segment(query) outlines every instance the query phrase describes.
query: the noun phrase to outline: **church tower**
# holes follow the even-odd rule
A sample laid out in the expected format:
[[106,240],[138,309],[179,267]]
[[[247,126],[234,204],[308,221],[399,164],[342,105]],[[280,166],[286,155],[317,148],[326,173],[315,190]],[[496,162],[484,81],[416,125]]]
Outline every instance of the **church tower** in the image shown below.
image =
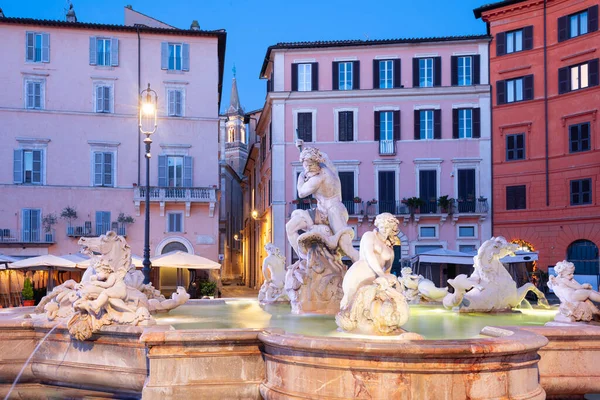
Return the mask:
[[243,176],[243,171],[248,155],[248,141],[244,119],[244,111],[240,104],[236,80],[235,67],[234,70],[230,100],[230,105],[226,113],[227,119],[225,125],[226,130],[225,139],[225,155],[226,161],[239,176]]

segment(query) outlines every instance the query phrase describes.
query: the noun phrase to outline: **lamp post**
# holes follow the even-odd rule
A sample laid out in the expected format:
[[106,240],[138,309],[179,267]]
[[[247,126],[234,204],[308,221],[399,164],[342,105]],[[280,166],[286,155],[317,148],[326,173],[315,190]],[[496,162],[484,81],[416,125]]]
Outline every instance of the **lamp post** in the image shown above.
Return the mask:
[[150,137],[157,129],[157,103],[158,97],[156,92],[150,88],[150,84],[148,82],[148,88],[144,90],[140,93],[140,102],[139,125],[140,132],[147,136],[144,140],[145,146],[146,170],[145,205],[145,232],[144,241],[143,264],[144,284],[150,283],[150,274],[151,268],[149,243],[150,229],[150,215],[149,211],[150,207],[150,159],[151,155],[150,151],[152,141]]

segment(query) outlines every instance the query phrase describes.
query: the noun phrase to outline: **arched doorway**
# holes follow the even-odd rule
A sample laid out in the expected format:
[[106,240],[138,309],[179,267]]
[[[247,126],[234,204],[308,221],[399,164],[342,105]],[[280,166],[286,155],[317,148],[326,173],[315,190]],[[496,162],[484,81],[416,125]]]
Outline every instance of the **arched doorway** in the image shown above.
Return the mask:
[[165,254],[173,251],[177,251],[188,252],[186,246],[180,242],[170,242],[164,246],[161,252],[161,254]]
[[[161,292],[165,297],[169,298],[172,293],[175,292],[178,286],[183,286],[187,290],[191,279],[189,270],[178,268],[160,267],[158,272],[159,286]],[[172,238],[168,242],[164,242],[159,245],[159,253],[164,254],[175,251],[179,251],[187,253],[190,252],[188,246],[181,241]]]
[[567,250],[567,261],[572,262],[575,266],[575,274],[580,275],[599,275],[599,249],[594,243],[588,240],[581,239],[570,244]]

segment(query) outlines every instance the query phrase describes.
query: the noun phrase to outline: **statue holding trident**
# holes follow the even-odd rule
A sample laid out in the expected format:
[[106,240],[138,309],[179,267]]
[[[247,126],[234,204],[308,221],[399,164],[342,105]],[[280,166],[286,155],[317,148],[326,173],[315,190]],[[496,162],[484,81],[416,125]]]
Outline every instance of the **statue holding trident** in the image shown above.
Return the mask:
[[308,210],[297,209],[292,212],[290,221],[285,225],[289,242],[298,255],[300,260],[287,269],[285,287],[294,313],[313,312],[336,314],[339,310],[339,302],[343,295],[342,282],[346,269],[340,258],[345,254],[354,262],[359,259],[359,254],[352,244],[354,233],[347,225],[348,213],[342,202],[341,193],[341,183],[335,167],[327,155],[316,148],[310,147],[303,148],[303,141],[297,138],[296,145],[299,149],[303,170],[299,175],[296,188],[300,199],[312,195],[317,201],[316,208]]

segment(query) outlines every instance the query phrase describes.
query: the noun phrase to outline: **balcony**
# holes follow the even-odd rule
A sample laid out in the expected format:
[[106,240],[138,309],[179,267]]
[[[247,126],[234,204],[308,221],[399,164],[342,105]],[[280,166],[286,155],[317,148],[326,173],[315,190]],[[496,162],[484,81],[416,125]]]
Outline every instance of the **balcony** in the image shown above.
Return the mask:
[[[342,201],[347,210],[350,217],[361,217],[365,215],[365,211],[364,202],[356,202],[352,200],[347,201]],[[308,210],[312,208],[316,208],[316,200],[301,199],[289,203],[289,216],[295,210],[299,209],[304,210]]]
[[382,155],[395,155],[396,153],[395,145],[395,141],[393,140],[380,140],[379,143],[379,154]]
[[44,232],[40,230],[22,230],[0,229],[0,244],[5,245],[10,245],[21,246],[25,245],[48,246],[54,244],[56,241],[55,230],[51,230],[47,232]]
[[93,226],[91,221],[85,221],[83,225],[75,226],[71,226],[66,228],[66,235],[69,237],[92,237],[99,236],[106,233],[108,231],[115,231],[118,235],[126,237],[127,235],[126,230],[127,232],[126,226],[117,222],[113,222],[109,225],[110,224],[96,224],[93,230]]
[[[209,204],[209,216],[214,217],[214,209],[217,201],[216,188],[200,187],[150,187],[150,202],[160,202],[160,215],[164,216],[165,202],[183,202],[186,206],[186,216],[190,216],[191,203],[204,203]],[[134,200],[137,216],[140,216],[140,204],[145,201],[146,187],[136,187],[134,190]]]

